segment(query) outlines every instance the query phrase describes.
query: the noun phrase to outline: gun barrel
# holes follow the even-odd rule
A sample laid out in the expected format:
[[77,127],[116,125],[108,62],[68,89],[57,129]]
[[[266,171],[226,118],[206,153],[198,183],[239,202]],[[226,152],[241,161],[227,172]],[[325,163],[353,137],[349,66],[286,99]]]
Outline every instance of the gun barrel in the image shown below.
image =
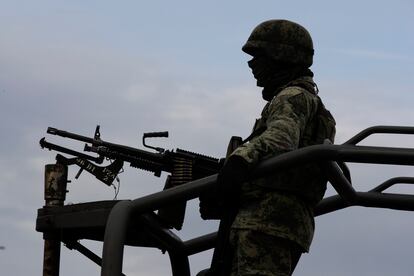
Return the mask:
[[[192,152],[179,149],[172,151],[149,147],[159,152],[152,152],[124,145],[104,141],[100,138],[99,127],[98,125],[94,137],[89,137],[51,127],[47,129],[47,134],[56,135],[65,138],[85,142],[84,151],[95,153],[97,157],[51,143],[47,142],[44,137],[40,141],[40,147],[68,154],[76,158],[68,159],[60,154],[56,157],[62,157],[71,164],[75,164],[86,170],[108,185],[112,183],[124,163],[128,163],[133,167],[152,172],[159,177],[163,171],[171,174],[169,178],[171,182],[169,185],[173,187],[192,180],[197,179],[216,173],[220,170],[221,163],[218,159]],[[153,137],[168,137],[168,132],[159,132],[145,133],[143,139]],[[101,164],[106,159],[114,161],[111,165],[104,167],[100,167],[87,161],[88,160]],[[178,226],[179,222],[171,222]],[[166,216],[169,217],[169,212]]]
[[50,127],[47,129],[47,133],[50,134],[85,142],[86,143],[90,143],[94,147],[102,146],[112,150],[115,150],[122,153],[132,155],[141,156],[144,158],[159,159],[159,154],[155,153],[148,152],[143,150],[132,147],[127,146],[108,142],[102,140],[89,137],[66,131],[57,129],[57,128]]
[[[166,155],[163,154],[150,152],[136,148],[108,142],[102,140],[89,137],[58,129],[57,128],[49,127],[47,133],[91,144],[91,146],[87,145],[85,146],[84,150],[88,152],[96,152],[101,158],[106,157],[112,159],[122,158],[125,161],[129,162],[132,166],[159,173],[161,170],[169,171],[170,169],[167,162],[165,161]],[[71,150],[55,145],[51,148],[46,146],[46,148],[68,153],[74,155],[73,153],[67,152]],[[76,153],[80,156],[81,156],[81,153]],[[86,155],[90,159],[90,155]]]
[[94,144],[97,140],[93,138],[85,136],[84,136],[70,132],[51,127],[48,127],[47,132],[49,134],[60,136],[66,138],[68,138]]
[[70,149],[51,143],[46,141],[44,137],[39,141],[41,148],[45,148],[49,150],[52,150],[68,154],[74,156],[82,158],[93,161],[99,164],[103,162],[103,158],[96,157],[89,155]]

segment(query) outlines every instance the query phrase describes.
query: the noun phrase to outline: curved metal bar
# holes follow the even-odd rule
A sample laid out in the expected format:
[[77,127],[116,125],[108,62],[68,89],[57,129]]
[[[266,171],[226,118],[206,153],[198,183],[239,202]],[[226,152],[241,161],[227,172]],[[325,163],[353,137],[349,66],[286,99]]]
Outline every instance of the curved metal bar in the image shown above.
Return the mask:
[[[396,177],[388,180],[367,192],[356,192],[343,187],[347,179],[343,179],[339,174],[334,177],[331,177],[331,184],[334,186],[341,186],[337,189],[338,195],[325,198],[315,207],[315,216],[317,216],[325,214],[352,206],[359,206],[394,209],[399,210],[406,210],[410,211],[414,210],[414,196],[401,194],[382,193],[383,191],[396,184],[414,184],[414,177]],[[341,182],[343,183],[338,185],[337,181]],[[334,171],[335,175],[338,171]],[[332,171],[331,167],[330,171]]]
[[373,189],[372,189],[368,192],[382,192],[387,189],[396,184],[414,184],[414,177],[394,177],[396,178],[392,178],[379,185]]
[[190,267],[186,250],[185,246],[181,239],[171,231],[161,226],[159,222],[155,220],[153,216],[149,216],[148,214],[140,215],[140,218],[151,236],[156,239],[163,244],[168,252],[172,269],[173,276],[190,276]]
[[269,175],[280,169],[290,168],[294,165],[300,165],[311,162],[319,161],[339,161],[359,163],[387,164],[394,165],[414,165],[414,149],[410,148],[373,147],[369,146],[339,145],[316,145],[302,148],[273,157],[263,161],[257,166],[251,174],[252,178]]
[[352,180],[350,171],[346,163],[342,161],[338,161],[337,163],[340,168],[341,168],[342,172],[348,181],[351,186],[352,186]]
[[350,205],[346,203],[345,202],[339,195],[335,195],[323,199],[315,208],[314,210],[315,216],[318,216],[333,212],[342,209],[349,207]]
[[315,208],[315,216],[319,216],[352,206],[360,206],[376,208],[384,208],[396,210],[414,211],[414,195],[396,194],[387,193],[369,192],[356,192],[356,194],[352,201],[346,202],[338,195],[333,196],[323,199]]
[[185,245],[187,255],[189,256],[195,254],[214,248],[217,237],[217,232],[213,232],[213,233],[208,234],[189,240],[184,242],[184,247]]
[[355,189],[352,186],[347,178],[343,173],[341,169],[337,163],[332,161],[327,162],[328,180],[329,180],[331,184],[340,196],[344,202],[349,204],[355,201],[356,193]]
[[382,208],[394,209],[395,210],[414,211],[414,195],[383,193],[361,192],[357,192],[357,195],[355,205],[367,207]]
[[355,145],[365,139],[369,136],[373,134],[381,134],[379,133],[386,134],[414,134],[414,127],[402,126],[388,126],[378,125],[380,126],[375,126],[365,129],[354,136],[344,143],[345,144],[350,144]]
[[104,238],[102,259],[102,263],[101,276],[112,276],[116,275],[118,276],[122,274],[122,269],[123,253],[125,241],[129,220],[132,212],[131,203],[130,201],[120,201],[113,207],[108,217]]
[[216,182],[217,175],[214,175],[201,179],[179,186],[174,187],[170,189],[159,192],[131,201],[122,201],[116,204],[109,215],[105,231],[101,276],[110,276],[119,275],[122,271],[122,267],[123,251],[128,223],[133,214],[139,214],[159,208],[169,203],[180,200],[189,200],[197,197],[201,192],[205,191]]
[[[123,249],[128,221],[132,214],[141,214],[147,211],[154,210],[166,204],[179,200],[187,200],[195,198],[202,192],[207,190],[215,184],[217,175],[213,175],[208,177],[137,199],[132,201],[122,201],[115,205],[108,218],[104,241],[103,256],[102,276],[107,276],[120,275],[122,270]],[[407,165],[414,165],[414,149],[358,146],[350,145],[316,145],[293,151],[265,160],[256,167],[251,175],[253,179],[255,178],[271,174],[280,169],[309,162],[322,161],[339,161],[363,163]],[[402,209],[406,208],[411,209],[411,198],[384,195],[380,194],[385,203],[381,203],[369,194],[369,195],[358,193],[358,199],[353,198],[347,199],[351,204],[355,199],[361,206],[371,206],[376,207],[383,206],[387,208],[395,203]],[[343,181],[339,181],[339,185],[344,185]]]

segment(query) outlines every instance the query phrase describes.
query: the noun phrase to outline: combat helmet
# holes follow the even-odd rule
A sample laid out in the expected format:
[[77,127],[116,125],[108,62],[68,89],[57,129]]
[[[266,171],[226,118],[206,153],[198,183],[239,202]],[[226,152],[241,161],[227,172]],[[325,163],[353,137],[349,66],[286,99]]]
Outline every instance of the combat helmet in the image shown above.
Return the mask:
[[268,20],[258,25],[252,32],[246,43],[242,48],[243,51],[253,56],[261,53],[266,55],[278,62],[304,65],[308,67],[312,65],[314,52],[312,39],[308,31],[300,25],[294,22],[286,20]]

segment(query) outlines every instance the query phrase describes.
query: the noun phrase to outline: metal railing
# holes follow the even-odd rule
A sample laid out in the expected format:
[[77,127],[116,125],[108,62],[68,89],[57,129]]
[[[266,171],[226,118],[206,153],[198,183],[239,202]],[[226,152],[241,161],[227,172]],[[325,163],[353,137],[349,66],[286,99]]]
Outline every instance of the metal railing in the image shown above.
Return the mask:
[[[393,178],[371,190],[367,192],[356,191],[351,184],[349,171],[344,162],[399,165],[414,165],[414,149],[410,148],[360,146],[356,144],[373,134],[380,133],[405,134],[414,134],[414,127],[384,126],[375,126],[360,132],[342,145],[325,144],[306,147],[271,158],[260,163],[251,174],[252,179],[268,175],[278,170],[311,162],[325,162],[329,181],[338,194],[324,199],[316,207],[315,214],[320,215],[351,206],[361,206],[414,211],[414,195],[383,193],[384,190],[397,183],[414,183],[414,177]],[[190,276],[188,256],[214,247],[216,232],[187,241],[183,241],[171,232],[161,229],[144,214],[176,201],[193,199],[214,186],[217,178],[217,174],[182,185],[133,200],[120,201],[112,209],[107,221],[104,238],[101,276],[108,276],[121,275],[122,271],[123,254],[129,222],[134,219],[141,218],[168,251],[171,263],[173,276]]]

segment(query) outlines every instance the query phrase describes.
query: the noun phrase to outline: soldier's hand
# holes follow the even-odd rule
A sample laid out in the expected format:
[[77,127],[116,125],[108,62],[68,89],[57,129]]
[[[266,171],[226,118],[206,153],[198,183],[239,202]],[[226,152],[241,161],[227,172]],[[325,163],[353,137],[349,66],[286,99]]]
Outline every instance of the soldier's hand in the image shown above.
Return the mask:
[[217,182],[217,188],[219,192],[223,195],[225,199],[233,197],[237,195],[240,189],[242,183],[247,180],[248,172],[248,164],[246,160],[241,157],[236,155],[231,155],[226,161],[223,166],[218,175]]

